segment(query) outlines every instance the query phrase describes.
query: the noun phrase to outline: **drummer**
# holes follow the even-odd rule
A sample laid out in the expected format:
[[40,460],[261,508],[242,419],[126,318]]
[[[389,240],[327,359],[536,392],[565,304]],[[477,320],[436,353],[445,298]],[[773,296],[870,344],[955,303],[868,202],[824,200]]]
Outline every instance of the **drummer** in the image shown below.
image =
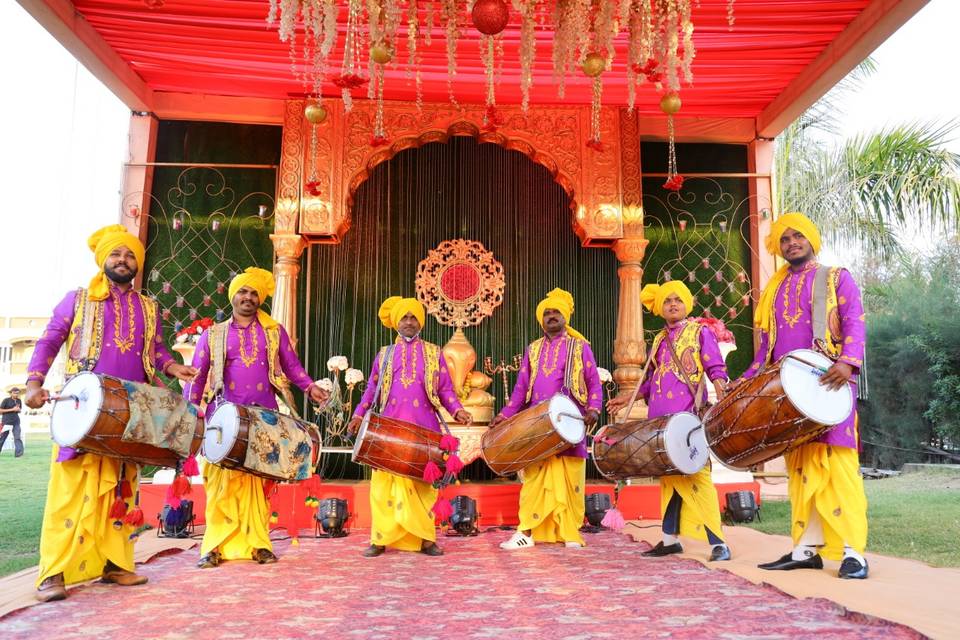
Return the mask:
[[[419,338],[425,321],[425,308],[417,299],[394,296],[384,301],[377,312],[383,325],[397,333],[389,357],[388,366],[383,366],[389,347],[383,346],[374,360],[368,386],[347,427],[350,434],[356,434],[367,411],[412,423],[434,432],[442,432],[437,412],[444,407],[459,424],[470,424],[473,418],[461,405],[442,353],[438,346]],[[431,484],[379,470],[373,470],[370,488],[370,502],[372,521],[370,546],[361,553],[367,558],[382,555],[387,547],[405,551],[418,551],[430,556],[440,556],[444,553],[436,543],[436,531],[433,507],[438,497],[438,490]]]
[[[50,399],[42,384],[63,343],[67,344],[66,375],[89,371],[140,383],[152,381],[156,372],[188,381],[196,371],[173,360],[164,345],[155,301],[133,289],[134,279],[144,262],[144,246],[121,225],[110,225],[97,231],[87,239],[99,270],[87,287],[69,292],[53,311],[52,317],[35,348],[28,369],[26,406],[37,409]],[[65,585],[100,577],[101,581],[126,586],[146,583],[148,578],[134,573],[133,546],[131,526],[114,527],[114,518],[107,518],[119,483],[126,490],[123,495],[134,495],[137,489],[137,467],[114,458],[54,445],[41,536],[36,599],[46,602],[66,598]]]
[[[556,394],[564,393],[575,402],[583,415],[587,428],[596,425],[602,405],[602,389],[594,355],[586,338],[568,324],[575,308],[572,294],[555,287],[538,305],[535,316],[545,334],[527,347],[510,400],[491,423],[493,427],[528,407],[548,400]],[[519,527],[511,538],[499,546],[505,550],[515,550],[533,547],[536,542],[563,542],[565,546],[578,548],[586,546],[579,530],[585,515],[584,491],[587,450],[585,437],[580,443],[558,454],[524,469],[519,500]]]
[[[866,579],[869,568],[863,555],[867,541],[867,504],[859,468],[859,438],[856,413],[857,375],[863,362],[865,347],[865,316],[858,287],[848,270],[818,264],[816,257],[821,245],[820,233],[814,223],[801,213],[787,213],[775,221],[766,240],[767,250],[787,261],[773,276],[762,293],[755,313],[755,325],[760,331],[760,341],[754,361],[743,377],[751,377],[792,350],[819,348],[836,361],[820,379],[820,384],[832,389],[849,388],[854,400],[854,408],[848,418],[814,441],[796,448],[785,456],[792,516],[793,551],[774,561],[758,565],[767,570],[819,569],[823,567],[821,555],[841,562],[839,578]],[[814,318],[814,282],[819,276],[825,283],[818,306],[824,309],[826,317]],[[814,325],[824,328],[821,335],[814,335]]]
[[[705,374],[713,385],[719,401],[724,395],[728,374],[714,334],[700,323],[686,319],[693,306],[693,295],[682,281],[669,281],[662,285],[647,284],[641,292],[641,302],[648,310],[664,319],[666,327],[656,335],[651,346],[651,366],[638,392],[648,402],[648,419],[684,411],[696,414],[695,390],[700,390],[702,403],[707,397],[706,387],[700,384]],[[653,549],[643,552],[644,557],[659,557],[683,552],[679,535],[705,540],[712,546],[709,561],[730,561],[731,555],[723,537],[717,490],[711,479],[711,466],[709,462],[699,471],[691,475],[673,475],[660,477],[661,498],[662,538]],[[629,401],[629,394],[623,394],[607,403],[608,413],[613,414],[625,408]],[[681,372],[680,366],[684,368],[686,379]],[[681,362],[674,361],[673,352]]]
[[[208,399],[214,405],[219,398],[242,405],[255,405],[274,410],[278,408],[276,394],[289,399],[289,386],[291,382],[303,391],[314,404],[323,404],[330,395],[314,383],[297,358],[285,329],[259,307],[274,293],[275,281],[272,272],[251,266],[231,280],[228,293],[233,309],[232,318],[212,327],[200,336],[192,362],[198,372],[193,382],[184,388],[184,396],[192,402],[199,403],[209,376],[210,384]],[[245,472],[208,464],[204,466],[204,485],[206,496],[206,527],[201,546],[199,568],[214,568],[223,560],[252,559],[261,564],[277,562],[268,531],[270,508],[264,489],[265,479]],[[208,405],[206,413],[211,416],[216,407]]]

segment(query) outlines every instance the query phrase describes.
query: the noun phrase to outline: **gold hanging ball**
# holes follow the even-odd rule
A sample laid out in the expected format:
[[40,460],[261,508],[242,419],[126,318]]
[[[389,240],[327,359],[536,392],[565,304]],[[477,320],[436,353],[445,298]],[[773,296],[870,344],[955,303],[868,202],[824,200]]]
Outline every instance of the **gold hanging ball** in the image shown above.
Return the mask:
[[666,94],[661,98],[660,107],[663,112],[668,115],[676,114],[681,109],[682,103],[678,94],[674,92],[671,92]]
[[311,124],[319,124],[325,121],[327,115],[327,111],[321,104],[311,103],[304,110],[304,116]]
[[596,77],[605,71],[606,65],[606,60],[604,56],[598,53],[589,53],[586,57],[582,65],[582,70],[585,75],[589,77]]
[[370,57],[376,64],[388,64],[392,59],[392,53],[388,47],[381,43],[382,44],[374,44],[370,49]]

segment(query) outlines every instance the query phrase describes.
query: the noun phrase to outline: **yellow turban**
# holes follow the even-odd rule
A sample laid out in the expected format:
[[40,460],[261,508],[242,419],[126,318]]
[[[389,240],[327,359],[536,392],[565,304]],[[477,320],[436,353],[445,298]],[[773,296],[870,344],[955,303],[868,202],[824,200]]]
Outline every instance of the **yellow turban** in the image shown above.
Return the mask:
[[414,298],[405,298],[398,296],[393,296],[386,299],[381,305],[378,312],[378,316],[384,326],[390,329],[397,330],[400,320],[409,313],[412,313],[418,320],[422,329],[425,322],[425,310],[424,305]]
[[[257,292],[261,305],[269,297],[273,295],[275,288],[275,280],[272,272],[256,267],[248,267],[246,270],[233,278],[228,288],[228,295],[231,302],[238,291],[243,287],[247,287]],[[277,326],[277,322],[261,308],[258,312],[258,318],[263,328],[271,328]]]
[[[780,248],[780,238],[787,229],[793,229],[802,233],[810,243],[814,253],[819,253],[821,245],[821,237],[815,224],[805,214],[793,212],[782,215],[772,224],[770,233],[767,237],[765,244],[769,253],[783,257]],[[756,327],[769,332],[772,323],[774,300],[779,287],[787,275],[790,264],[784,264],[773,275],[761,294],[754,316],[754,323]]]
[[574,312],[574,299],[570,293],[559,288],[554,288],[547,295],[538,305],[536,311],[536,318],[543,329],[543,314],[546,309],[555,309],[559,311],[566,320],[566,331],[568,335],[581,339],[588,342],[584,336],[570,326],[570,319]]
[[685,305],[687,314],[692,313],[693,303],[693,297],[689,289],[683,282],[676,280],[672,280],[661,285],[653,284],[646,285],[642,290],[640,296],[641,303],[650,311],[656,315],[662,317],[662,311],[665,300],[672,294],[676,294]]
[[110,253],[119,247],[125,247],[135,254],[138,270],[143,270],[145,259],[145,249],[139,238],[129,233],[123,225],[116,224],[104,227],[93,233],[87,240],[88,246],[94,254],[96,263],[100,270],[98,274],[92,278],[89,284],[89,297],[94,300],[105,300],[109,295],[109,281],[104,272],[104,267],[106,260]]
[[814,253],[820,253],[821,241],[819,231],[814,223],[804,214],[795,212],[782,215],[771,225],[771,230],[765,241],[766,247],[769,253],[783,257],[780,248],[780,238],[788,228],[801,232],[811,244]]

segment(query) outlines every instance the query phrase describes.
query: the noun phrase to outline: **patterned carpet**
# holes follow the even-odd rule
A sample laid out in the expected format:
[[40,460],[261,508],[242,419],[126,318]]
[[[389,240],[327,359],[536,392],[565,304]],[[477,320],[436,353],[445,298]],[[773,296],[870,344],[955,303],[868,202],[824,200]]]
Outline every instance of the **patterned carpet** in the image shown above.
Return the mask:
[[281,563],[261,566],[248,562],[232,562],[211,570],[194,569],[195,551],[160,557],[140,568],[152,581],[144,587],[124,588],[96,583],[73,590],[66,601],[24,609],[0,620],[0,638],[159,638],[163,639],[298,638],[310,637],[447,639],[454,638],[550,638],[556,640],[591,638],[626,638],[822,639],[922,638],[909,628],[851,613],[828,600],[797,600],[769,587],[758,586],[725,571],[709,570],[693,560],[642,558],[638,553],[650,547],[609,531],[587,536],[588,548],[579,550],[547,545],[509,554],[496,547],[510,532],[496,531],[469,538],[441,539],[447,555],[441,558],[389,551],[375,560],[359,557],[367,538],[360,532],[334,541],[302,538],[298,547],[285,540],[275,544]]

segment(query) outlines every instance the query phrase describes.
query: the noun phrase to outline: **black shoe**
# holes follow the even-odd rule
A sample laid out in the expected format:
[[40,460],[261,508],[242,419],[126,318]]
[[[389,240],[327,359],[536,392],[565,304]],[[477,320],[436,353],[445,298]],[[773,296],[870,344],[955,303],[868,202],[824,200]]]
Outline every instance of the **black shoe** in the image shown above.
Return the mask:
[[371,545],[361,553],[363,557],[376,557],[383,554],[385,551],[385,546]]
[[842,562],[839,571],[838,576],[843,579],[865,579],[868,577],[869,567],[866,559],[862,564],[856,559],[852,557],[845,557]]
[[269,564],[278,562],[277,556],[269,549],[260,548],[253,551],[252,558],[259,564]]
[[803,560],[793,560],[791,552],[774,561],[761,564],[757,567],[767,570],[782,570],[787,571],[797,569],[822,569],[824,565],[821,558],[817,553]]
[[642,556],[649,557],[660,557],[678,553],[682,553],[683,549],[679,542],[668,545],[664,545],[662,541],[659,541],[656,546],[649,550],[641,553]]
[[443,551],[436,543],[432,543],[428,546],[422,546],[420,552],[426,555],[431,556],[440,556],[445,555]]
[[724,545],[719,545],[713,548],[709,560],[710,562],[719,561],[729,561],[731,558],[731,554],[727,545],[723,544]]
[[203,556],[202,556],[198,562],[197,567],[202,569],[207,568],[214,568],[220,565],[221,556],[218,551],[214,550]]

